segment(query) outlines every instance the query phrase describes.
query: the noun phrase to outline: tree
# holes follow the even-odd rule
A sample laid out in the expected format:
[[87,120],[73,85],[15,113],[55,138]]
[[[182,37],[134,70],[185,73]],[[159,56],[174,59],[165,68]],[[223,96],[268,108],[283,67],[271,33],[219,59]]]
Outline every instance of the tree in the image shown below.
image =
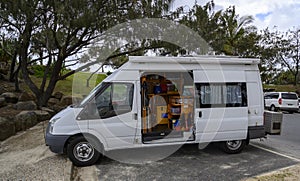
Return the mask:
[[253,21],[253,16],[245,16],[239,17],[235,10],[234,6],[228,8],[224,11],[222,10],[214,11],[215,5],[214,1],[210,1],[203,6],[201,6],[196,4],[187,14],[183,16],[179,22],[186,25],[195,31],[206,40],[217,54],[222,54],[239,56],[246,57],[257,57],[259,49],[258,44],[260,37],[255,26],[251,25]]
[[213,50],[219,54],[221,54],[224,43],[224,29],[221,28],[220,23],[221,18],[222,10],[220,10],[216,12],[214,10],[215,5],[214,1],[210,1],[203,6],[202,6],[195,4],[191,10],[181,18],[180,23],[184,24],[196,32],[205,40],[206,40],[213,49]]
[[[118,24],[132,19],[148,17],[162,17],[162,14],[166,11],[171,0],[142,0],[136,1],[122,0],[118,1],[110,0],[79,0],[75,2],[70,0],[65,1],[47,0],[20,0],[16,1],[10,0],[3,0],[0,5],[1,7],[0,13],[1,29],[8,29],[12,32],[19,42],[17,49],[22,75],[25,82],[36,96],[38,105],[42,106],[46,105],[54,89],[57,82],[76,72],[72,71],[65,74],[60,71],[71,65],[78,63],[78,59],[73,57],[86,47],[96,38],[102,35],[108,29]],[[34,83],[29,75],[29,66],[33,63],[46,60],[46,64],[45,75],[42,82],[39,86]],[[47,83],[47,73],[52,75]],[[50,73],[50,66],[52,66],[52,70]]]
[[[223,52],[227,55],[234,55],[236,56],[240,54],[241,47],[245,42],[244,40],[252,37],[253,36],[256,28],[253,26],[249,28],[245,28],[253,22],[253,17],[251,16],[245,16],[239,17],[239,15],[237,15],[235,10],[235,6],[231,6],[225,10],[226,11],[222,13],[221,18],[221,28],[222,26],[225,32],[225,41],[223,49]],[[253,32],[251,33],[246,30],[250,30]],[[254,46],[253,44],[250,46]],[[247,34],[248,38],[246,36]],[[255,41],[254,44],[256,43]]]
[[289,30],[285,32],[275,31],[272,32],[268,29],[264,29],[263,33],[261,45],[264,51],[262,55],[265,55],[264,59],[264,63],[267,62],[270,67],[279,67],[283,70],[286,69],[290,71],[294,78],[292,84],[297,85],[299,80],[298,80],[300,61],[300,29]]

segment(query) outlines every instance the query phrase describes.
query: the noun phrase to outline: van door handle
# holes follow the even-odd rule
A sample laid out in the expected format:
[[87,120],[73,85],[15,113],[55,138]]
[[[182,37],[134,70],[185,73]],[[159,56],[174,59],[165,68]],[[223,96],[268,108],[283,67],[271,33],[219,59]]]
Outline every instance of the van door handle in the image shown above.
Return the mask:
[[138,119],[138,114],[136,113],[133,114],[133,119],[136,120]]
[[203,117],[202,116],[202,111],[199,111],[199,118]]

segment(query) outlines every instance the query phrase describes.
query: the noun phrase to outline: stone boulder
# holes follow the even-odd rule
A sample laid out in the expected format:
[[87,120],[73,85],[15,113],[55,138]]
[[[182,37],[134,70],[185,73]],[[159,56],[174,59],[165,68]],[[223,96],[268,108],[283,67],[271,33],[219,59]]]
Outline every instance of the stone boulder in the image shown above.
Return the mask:
[[61,100],[64,95],[62,92],[55,92],[53,95],[53,97],[59,100]]
[[42,107],[41,110],[44,111],[48,112],[49,113],[51,117],[55,115],[57,113],[55,111],[51,109],[46,107]]
[[14,105],[14,108],[17,110],[36,110],[37,108],[37,106],[35,102],[33,101],[28,101],[24,102],[19,102]]
[[6,92],[7,92],[4,87],[0,86],[0,95],[1,95]]
[[15,126],[14,122],[12,121],[7,120],[6,118],[0,117],[0,141],[2,141],[6,139],[11,136],[12,136],[16,133]]
[[49,108],[53,110],[54,110],[55,113],[57,113],[64,109],[66,107],[61,106],[56,104],[57,105],[50,105]]
[[16,132],[25,130],[32,127],[38,123],[38,121],[36,113],[32,111],[23,111],[16,115],[15,120],[15,128]]
[[0,108],[6,106],[7,105],[6,101],[4,97],[0,97]]
[[82,100],[82,98],[73,96],[63,96],[59,104],[61,106],[66,107],[73,104],[77,104],[81,102]]
[[32,93],[24,92],[22,93],[21,93],[18,100],[23,102],[28,101],[34,101],[35,99],[35,97]]
[[59,104],[60,101],[58,99],[54,98],[50,98],[48,101],[48,105],[51,106]]
[[18,96],[14,93],[10,92],[6,92],[2,94],[1,93],[1,97],[4,97],[7,103],[14,103],[14,104],[18,102]]
[[39,110],[34,110],[36,111],[32,111],[36,114],[37,118],[37,121],[40,122],[47,120],[48,120],[52,117],[51,116],[47,111]]
[[4,74],[0,73],[0,80],[6,80],[6,76]]

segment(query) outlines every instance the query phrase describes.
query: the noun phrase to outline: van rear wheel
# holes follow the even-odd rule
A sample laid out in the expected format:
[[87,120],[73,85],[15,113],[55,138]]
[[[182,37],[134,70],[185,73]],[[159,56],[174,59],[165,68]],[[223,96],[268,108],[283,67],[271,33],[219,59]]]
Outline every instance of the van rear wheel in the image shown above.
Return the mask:
[[80,167],[85,166],[89,166],[95,164],[98,160],[100,156],[100,154],[95,147],[95,142],[88,139],[90,141],[86,141],[88,140],[82,136],[78,136],[80,137],[76,137],[70,141],[67,147],[67,154],[69,158],[75,166],[79,166]]
[[223,151],[227,153],[232,154],[240,153],[242,151],[246,144],[246,141],[244,140],[230,140],[232,141],[227,141],[221,142],[221,147],[223,150]]

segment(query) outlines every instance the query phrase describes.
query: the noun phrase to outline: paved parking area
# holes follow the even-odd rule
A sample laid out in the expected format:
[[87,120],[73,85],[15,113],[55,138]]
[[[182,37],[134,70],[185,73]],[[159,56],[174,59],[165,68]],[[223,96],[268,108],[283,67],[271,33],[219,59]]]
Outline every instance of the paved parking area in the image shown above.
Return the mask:
[[[170,156],[162,160],[154,162],[150,162],[143,164],[128,164],[115,161],[105,157],[102,160],[97,166],[98,179],[101,180],[240,180],[293,165],[297,163],[297,162],[288,158],[272,153],[259,149],[250,145],[245,148],[242,153],[233,155],[224,153],[215,145],[210,145],[206,148],[202,150],[198,150],[198,145],[185,145]],[[132,150],[121,150],[128,153],[128,157],[137,155],[134,153],[136,153],[144,150]],[[120,151],[115,151],[116,156]]]

